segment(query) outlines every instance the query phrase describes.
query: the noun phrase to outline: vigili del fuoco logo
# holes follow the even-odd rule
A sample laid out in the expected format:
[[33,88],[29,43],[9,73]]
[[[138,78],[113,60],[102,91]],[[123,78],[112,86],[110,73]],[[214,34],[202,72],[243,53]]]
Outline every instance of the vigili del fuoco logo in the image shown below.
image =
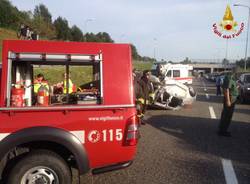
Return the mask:
[[213,26],[213,32],[218,36],[225,39],[230,39],[238,37],[242,32],[244,28],[244,24],[243,22],[239,24],[235,21],[231,10],[229,5],[227,5],[225,13],[223,19],[220,23],[214,23]]

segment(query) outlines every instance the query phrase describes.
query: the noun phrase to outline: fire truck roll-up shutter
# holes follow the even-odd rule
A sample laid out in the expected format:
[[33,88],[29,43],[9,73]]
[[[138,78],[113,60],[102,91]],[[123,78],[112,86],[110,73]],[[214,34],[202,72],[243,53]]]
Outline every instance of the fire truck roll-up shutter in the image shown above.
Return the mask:
[[62,129],[57,128],[53,127],[32,127],[30,128],[26,128],[10,134],[2,140],[0,142],[0,161],[2,160],[6,153],[7,153],[14,148],[23,144],[39,141],[39,142],[42,141],[54,143],[63,146],[67,149],[73,154],[77,164],[80,174],[83,174],[89,171],[89,163],[87,153],[84,147],[81,143],[79,139],[71,133]]

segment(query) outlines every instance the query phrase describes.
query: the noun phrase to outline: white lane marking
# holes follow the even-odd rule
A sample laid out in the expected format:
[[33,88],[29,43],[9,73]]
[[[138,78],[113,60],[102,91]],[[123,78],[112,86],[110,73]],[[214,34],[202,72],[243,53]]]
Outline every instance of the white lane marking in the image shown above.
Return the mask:
[[209,110],[211,119],[216,119],[216,116],[214,110],[212,106],[209,106]]
[[231,160],[225,159],[222,158],[222,162],[223,168],[225,179],[227,184],[238,184],[238,183],[235,172],[234,171],[233,166]]
[[207,93],[206,95],[206,98],[209,99],[210,99],[210,97]]
[[10,134],[11,133],[0,133],[0,142],[2,140]]

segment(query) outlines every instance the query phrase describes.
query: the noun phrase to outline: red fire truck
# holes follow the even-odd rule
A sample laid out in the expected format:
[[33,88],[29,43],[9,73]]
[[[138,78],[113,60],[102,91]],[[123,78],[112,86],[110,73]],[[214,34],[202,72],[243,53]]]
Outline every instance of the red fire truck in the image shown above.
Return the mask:
[[[71,184],[71,168],[77,168],[81,176],[89,171],[96,174],[130,166],[135,155],[138,138],[138,125],[139,121],[136,115],[134,99],[131,56],[131,50],[128,44],[88,43],[10,40],[3,41],[2,64],[0,80],[0,165],[1,178],[10,184],[37,183]],[[46,80],[46,88],[41,84],[36,94],[34,90],[34,78],[41,73]],[[70,90],[72,83],[74,83],[75,90]],[[59,81],[54,85],[53,80]]]

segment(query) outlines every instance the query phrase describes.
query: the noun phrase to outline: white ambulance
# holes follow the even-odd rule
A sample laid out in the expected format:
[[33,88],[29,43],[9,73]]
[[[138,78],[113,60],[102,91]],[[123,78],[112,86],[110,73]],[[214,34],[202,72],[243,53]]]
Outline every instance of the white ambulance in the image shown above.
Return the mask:
[[161,75],[164,79],[167,77],[178,81],[184,84],[192,84],[193,79],[192,74],[193,70],[193,66],[186,64],[174,64],[162,62],[157,62],[152,66],[152,70],[155,71],[156,71],[156,75]]

